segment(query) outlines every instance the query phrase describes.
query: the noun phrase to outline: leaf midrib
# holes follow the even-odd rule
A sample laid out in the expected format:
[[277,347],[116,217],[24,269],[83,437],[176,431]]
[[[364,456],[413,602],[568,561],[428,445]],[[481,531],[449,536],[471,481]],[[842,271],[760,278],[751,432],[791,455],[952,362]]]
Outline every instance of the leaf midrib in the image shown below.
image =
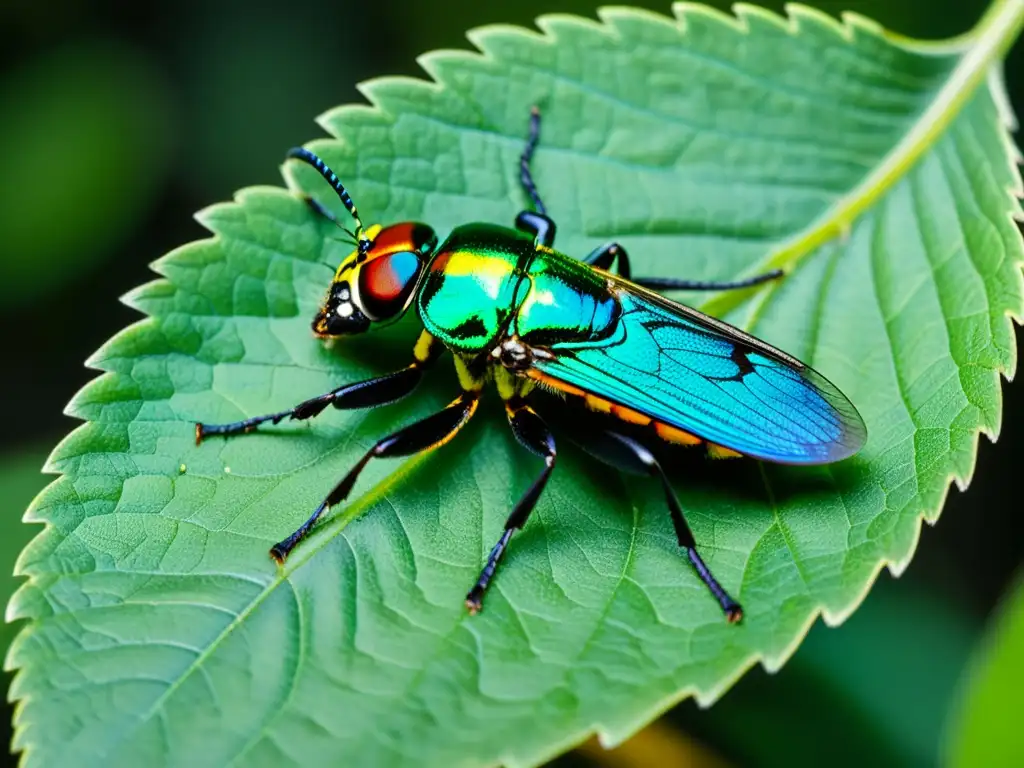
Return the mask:
[[[940,55],[960,50],[963,56],[929,107],[923,112],[904,137],[862,182],[841,198],[810,226],[776,248],[748,271],[750,275],[778,268],[791,268],[828,241],[850,230],[855,220],[904,177],[917,160],[933,147],[987,76],[991,66],[1015,40],[1024,22],[1024,0],[996,0],[989,11],[972,31],[954,41],[920,46],[922,52]],[[304,548],[303,556],[290,559],[289,564],[238,614],[155,701],[146,712],[117,735],[123,737],[151,719],[188,679],[220,646],[296,570],[300,568],[363,511],[385,495],[387,490],[427,457],[430,453],[414,456],[400,463],[396,469],[375,486],[348,504],[342,513],[328,521]],[[744,290],[716,296],[701,306],[703,311],[719,316],[736,307],[750,295]],[[753,322],[774,288],[769,287],[747,321]],[[116,737],[104,756],[109,756],[124,739]],[[900,39],[900,44],[909,47],[912,41]]]
[[[829,241],[850,231],[857,218],[872,206],[900,180],[921,157],[935,145],[987,77],[993,63],[999,59],[1016,38],[1024,24],[1024,0],[997,0],[975,28],[965,35],[947,43],[918,44],[921,54],[946,55],[954,51],[962,51],[962,57],[928,108],[924,110],[905,135],[862,182],[836,201],[817,221],[778,246],[744,274],[752,275],[779,269],[791,270],[801,260]],[[720,317],[734,309],[751,295],[746,291],[735,291],[719,295],[703,303],[700,310]],[[765,298],[775,289],[770,286],[762,292],[762,299],[748,318],[748,326],[756,320]],[[912,41],[900,39],[899,44],[909,48],[914,47]]]

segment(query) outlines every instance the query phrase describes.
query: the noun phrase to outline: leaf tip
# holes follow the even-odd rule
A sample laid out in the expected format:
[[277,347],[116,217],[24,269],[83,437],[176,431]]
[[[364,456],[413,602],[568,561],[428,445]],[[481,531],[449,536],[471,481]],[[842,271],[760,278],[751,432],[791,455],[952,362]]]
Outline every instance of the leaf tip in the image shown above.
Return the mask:
[[[215,232],[215,221],[231,207],[232,203],[222,201],[206,206],[193,214],[194,220],[210,232]],[[163,260],[166,256],[157,260],[158,263]]]

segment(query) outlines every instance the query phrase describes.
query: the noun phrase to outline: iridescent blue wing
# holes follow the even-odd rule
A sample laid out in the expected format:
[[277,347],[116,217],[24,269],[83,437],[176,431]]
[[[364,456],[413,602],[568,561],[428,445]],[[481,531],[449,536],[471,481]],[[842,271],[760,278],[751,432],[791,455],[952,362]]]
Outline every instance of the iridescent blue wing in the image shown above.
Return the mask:
[[610,337],[588,343],[557,343],[551,346],[552,359],[534,359],[532,376],[564,389],[581,390],[713,443],[767,461],[794,464],[822,464],[837,461],[856,453],[865,442],[867,429],[852,403],[827,379],[791,356],[729,325],[628,282],[608,276],[623,311]]

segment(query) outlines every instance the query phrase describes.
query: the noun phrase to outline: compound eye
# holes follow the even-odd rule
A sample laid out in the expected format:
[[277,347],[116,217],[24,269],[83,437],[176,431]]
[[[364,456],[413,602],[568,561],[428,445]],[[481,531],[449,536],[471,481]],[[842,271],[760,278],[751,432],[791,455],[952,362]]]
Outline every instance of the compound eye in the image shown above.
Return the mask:
[[412,293],[415,288],[422,264],[417,255],[409,250],[384,255],[370,260],[361,267],[358,278],[359,282],[359,301],[365,314],[375,319],[385,319],[395,316],[405,308]]

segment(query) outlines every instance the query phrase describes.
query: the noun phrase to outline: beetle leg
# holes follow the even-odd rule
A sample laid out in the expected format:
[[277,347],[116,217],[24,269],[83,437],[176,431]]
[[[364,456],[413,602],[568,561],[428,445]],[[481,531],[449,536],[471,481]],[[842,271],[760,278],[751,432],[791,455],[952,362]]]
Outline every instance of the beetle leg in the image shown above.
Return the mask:
[[780,278],[784,275],[783,270],[777,269],[763,274],[732,281],[700,281],[653,277],[647,278],[636,278],[632,281],[645,287],[657,290],[727,290],[751,287]]
[[593,435],[587,434],[585,442],[580,443],[581,447],[600,461],[624,471],[636,474],[646,474],[660,479],[679,545],[686,550],[687,557],[701,580],[719,603],[729,622],[734,623],[742,619],[742,608],[724,589],[715,578],[697,551],[696,542],[683,514],[679,501],[663,470],[650,450],[636,440],[612,431],[595,431]]
[[270,554],[279,563],[283,563],[291,551],[309,532],[323,513],[330,507],[346,499],[362,471],[371,459],[408,456],[440,446],[449,441],[469,420],[476,410],[479,398],[479,391],[465,391],[444,409],[406,427],[378,441],[331,491],[305,522],[288,537],[271,548]]
[[527,210],[519,213],[516,218],[515,223],[516,228],[521,231],[533,236],[535,247],[552,248],[555,238],[556,226],[553,220],[546,215]]
[[313,210],[318,215],[326,219],[337,226],[341,227],[337,217],[328,209],[314,198],[305,194],[302,198],[309,208]]
[[555,222],[546,214],[546,209],[532,176],[530,162],[539,141],[540,119],[539,110],[535,105],[531,110],[529,137],[520,156],[520,181],[534,207],[534,211],[526,210],[520,212],[515,221],[516,228],[533,236],[536,246],[549,248],[553,246],[556,230]]
[[544,467],[531,485],[519,500],[507,519],[503,533],[489,554],[487,561],[475,584],[467,595],[465,605],[472,615],[480,611],[483,598],[514,531],[523,527],[542,493],[555,466],[556,452],[555,440],[548,427],[536,412],[519,397],[514,397],[505,403],[509,423],[518,441],[526,448],[544,460]]
[[596,248],[583,260],[587,265],[606,270],[610,270],[617,260],[617,273],[626,280],[631,280],[631,271],[629,257],[625,249],[617,243],[610,242]]
[[531,174],[530,164],[534,152],[539,141],[540,121],[539,109],[535,105],[531,110],[529,136],[520,157],[520,182],[533,203],[536,212],[542,216],[546,215],[546,208],[540,196]]
[[733,281],[704,281],[654,277],[631,277],[631,268],[628,253],[619,243],[611,242],[594,249],[583,261],[588,265],[609,271],[617,261],[617,274],[641,286],[657,290],[725,290],[752,287],[779,278],[784,274],[782,270],[776,269],[764,274]]
[[302,402],[290,409],[225,424],[196,423],[195,433],[197,445],[206,437],[217,435],[227,436],[254,431],[259,425],[268,422],[278,425],[283,419],[304,420],[317,416],[330,405],[340,409],[357,409],[373,407],[392,403],[409,395],[421,381],[424,370],[443,352],[443,346],[437,343],[432,336],[424,332],[415,348],[413,362],[405,368],[393,373],[363,381],[345,385],[324,394]]

